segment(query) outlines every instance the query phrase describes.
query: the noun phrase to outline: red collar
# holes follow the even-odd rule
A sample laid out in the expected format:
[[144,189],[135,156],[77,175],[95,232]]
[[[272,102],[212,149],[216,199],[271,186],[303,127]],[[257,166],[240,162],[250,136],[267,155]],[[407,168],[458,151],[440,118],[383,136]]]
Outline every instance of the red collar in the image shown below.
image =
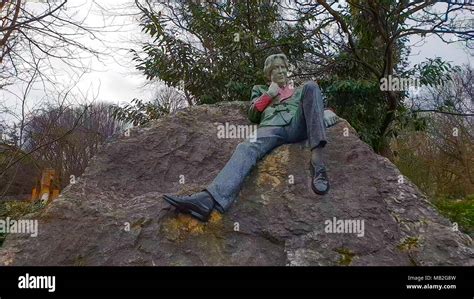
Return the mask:
[[289,86],[291,85],[287,85],[282,88],[280,88],[278,93],[280,97],[280,102],[285,100],[289,98],[293,95],[294,89]]

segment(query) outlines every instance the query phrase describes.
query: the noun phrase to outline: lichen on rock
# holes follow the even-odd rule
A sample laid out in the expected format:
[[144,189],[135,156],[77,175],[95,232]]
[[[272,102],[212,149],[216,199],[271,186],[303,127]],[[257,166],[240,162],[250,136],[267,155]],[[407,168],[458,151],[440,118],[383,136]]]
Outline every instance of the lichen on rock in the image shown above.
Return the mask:
[[[9,234],[0,250],[0,265],[249,265],[432,265],[473,265],[474,257],[471,238],[461,232],[452,230],[452,223],[437,212],[415,185],[405,179],[403,184],[398,183],[399,171],[390,161],[374,153],[369,146],[360,140],[351,125],[343,120],[327,130],[328,138],[325,154],[331,189],[326,196],[315,195],[310,188],[309,151],[306,142],[282,145],[260,161],[247,178],[237,200],[225,215],[214,212],[209,222],[203,223],[179,213],[162,200],[161,196],[166,193],[188,194],[202,190],[210,183],[231,156],[240,139],[218,139],[216,123],[250,124],[246,117],[247,101],[192,107],[150,123],[145,127],[132,129],[130,136],[120,136],[109,141],[94,158],[77,183],[67,187],[58,199],[42,212],[34,216],[39,220],[39,235],[35,238],[19,234]],[[365,220],[365,232],[362,237],[349,233],[325,233],[325,221],[332,218]],[[130,224],[130,230],[125,229],[124,223]]]

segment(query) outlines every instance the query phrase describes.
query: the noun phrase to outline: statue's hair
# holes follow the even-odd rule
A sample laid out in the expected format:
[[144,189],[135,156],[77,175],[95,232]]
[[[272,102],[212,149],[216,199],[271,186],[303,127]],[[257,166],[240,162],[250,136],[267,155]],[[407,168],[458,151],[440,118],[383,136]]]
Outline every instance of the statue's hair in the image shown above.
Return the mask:
[[287,68],[289,67],[288,60],[285,54],[281,53],[277,54],[269,55],[266,59],[264,65],[264,69],[263,69],[265,77],[269,80],[270,80],[271,76],[271,72],[273,69],[273,64],[274,60],[278,58],[283,60],[284,63]]

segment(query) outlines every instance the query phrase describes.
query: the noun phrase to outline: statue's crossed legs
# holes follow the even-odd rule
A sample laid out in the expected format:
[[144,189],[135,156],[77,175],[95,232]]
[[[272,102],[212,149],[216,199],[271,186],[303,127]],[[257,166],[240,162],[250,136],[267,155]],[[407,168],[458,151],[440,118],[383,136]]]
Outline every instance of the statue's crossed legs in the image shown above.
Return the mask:
[[269,127],[258,127],[255,141],[246,140],[238,145],[232,156],[210,185],[204,191],[188,196],[182,196],[164,195],[164,199],[182,212],[188,213],[203,221],[207,221],[214,207],[222,213],[226,212],[236,198],[246,177],[259,160],[276,147],[286,143],[294,143],[308,138],[313,155],[312,160],[312,169],[313,173],[312,188],[317,194],[325,194],[329,189],[329,183],[327,179],[326,172],[321,156],[321,152],[327,142],[323,118],[324,106],[321,92],[317,84],[311,81],[305,84],[300,106],[289,125],[280,127],[275,126]]
[[318,148],[321,149],[326,145],[326,137],[325,128],[323,120],[324,106],[320,89],[316,83],[309,81],[303,88],[303,96],[296,114],[291,121],[289,125],[282,127],[259,127],[257,130],[257,137],[255,141],[247,140],[239,144],[230,159],[214,180],[206,189],[218,204],[214,207],[223,213],[228,210],[232,203],[236,198],[246,177],[257,162],[273,149],[283,144],[297,142],[308,138],[311,150]]

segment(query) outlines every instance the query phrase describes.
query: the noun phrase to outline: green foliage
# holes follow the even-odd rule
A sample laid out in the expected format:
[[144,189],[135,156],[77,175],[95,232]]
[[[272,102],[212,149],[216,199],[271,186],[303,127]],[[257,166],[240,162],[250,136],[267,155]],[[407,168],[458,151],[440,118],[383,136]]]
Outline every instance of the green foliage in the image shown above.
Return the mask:
[[434,202],[435,205],[442,214],[447,217],[452,221],[458,223],[460,230],[464,231],[472,236],[474,233],[474,194],[461,199],[454,199],[442,198],[435,201]]
[[388,130],[387,134],[388,138],[397,137],[401,132],[412,131],[416,132],[417,131],[423,131],[427,129],[429,119],[427,116],[419,115],[421,114],[414,113],[404,105],[400,104],[398,107],[394,121],[392,125]]
[[[350,60],[346,54],[341,54],[337,59],[337,63],[331,75],[326,79],[321,80],[320,84],[324,91],[329,105],[336,110],[337,114],[348,120],[360,135],[362,140],[369,144],[376,152],[380,152],[381,148],[393,137],[397,137],[399,133],[409,130],[422,131],[426,129],[428,118],[411,111],[401,99],[408,96],[407,91],[395,92],[400,99],[394,115],[394,119],[383,135],[380,131],[388,109],[386,95],[380,88],[380,82],[368,73],[361,65]],[[452,75],[459,70],[459,66],[453,66],[439,58],[435,58],[414,66],[414,68],[404,71],[401,77],[419,78],[422,85],[432,86],[452,80]],[[445,103],[446,109],[450,103]]]
[[[358,53],[357,59],[353,53],[341,51],[335,58],[333,67],[320,84],[324,91],[327,98],[328,105],[335,109],[337,114],[349,121],[359,134],[362,140],[369,144],[378,153],[385,144],[387,139],[382,129],[384,125],[384,119],[389,109],[386,92],[380,91],[379,74],[383,74],[386,45],[379,31],[379,27],[374,23],[371,15],[366,10],[359,8],[368,4],[364,1],[355,1],[355,5],[349,7],[349,10],[342,12],[346,22],[351,29],[355,47]],[[401,40],[396,42],[392,56],[395,66],[404,63],[405,42]],[[391,0],[379,1],[378,5],[386,7],[387,11],[396,3]],[[377,73],[367,67],[372,67]]]
[[148,123],[150,120],[157,119],[164,114],[168,113],[160,109],[160,107],[150,102],[144,103],[138,99],[133,99],[131,104],[128,104],[123,107],[117,106],[116,105],[112,107],[112,117],[116,120],[126,122],[133,123],[134,126],[141,125]]
[[137,63],[137,69],[142,71],[149,79],[159,78],[169,86],[178,87],[183,79],[186,91],[190,93],[197,104],[210,104],[222,101],[248,101],[252,85],[266,83],[263,73],[264,61],[269,54],[283,51],[291,61],[299,60],[308,49],[304,36],[300,33],[301,27],[277,23],[278,11],[276,3],[269,4],[262,1],[242,1],[203,5],[192,2],[178,4],[175,8],[187,34],[198,41],[199,46],[178,36],[173,28],[166,27],[165,16],[155,12],[144,13],[141,22],[142,30],[153,38],[153,42],[144,46],[145,58],[135,52],[134,59]]
[[414,77],[419,78],[422,85],[432,86],[439,85],[443,85],[452,80],[455,73],[460,71],[462,69],[458,66],[455,66],[439,57],[432,58],[434,59],[429,58],[425,61],[419,64],[416,64],[412,69],[407,71],[403,76],[410,77]]
[[[370,4],[362,0],[357,0],[348,5],[349,9],[340,11],[350,30],[357,53],[341,51],[335,59],[334,67],[326,75],[324,85],[329,105],[337,110],[335,111],[349,121],[359,133],[362,139],[373,147],[376,152],[387,152],[389,140],[405,130],[409,129],[417,131],[426,129],[426,119],[411,112],[403,101],[408,95],[408,91],[395,91],[385,92],[379,90],[379,81],[381,77],[390,74],[397,77],[419,79],[423,85],[432,86],[448,82],[458,69],[440,58],[430,59],[408,70],[408,57],[410,50],[407,37],[397,38],[388,53],[387,41],[383,38],[391,35],[398,28],[407,28],[406,17],[389,13],[400,4],[393,0],[382,0]],[[384,21],[389,26],[393,24],[393,30],[386,32],[380,31],[383,29],[370,12],[372,10],[384,11]],[[388,61],[392,63],[391,67],[386,65]]]
[[338,115],[348,120],[360,135],[362,139],[370,145],[375,148],[379,141],[379,129],[382,120],[380,116],[384,114],[386,107],[383,94],[380,90],[378,81],[351,79],[332,79],[332,81],[321,81],[321,86],[325,93],[329,106],[335,109]]
[[[249,94],[253,85],[266,83],[263,73],[264,60],[270,54],[283,51],[294,65],[306,61],[308,54],[326,53],[326,49],[319,39],[320,30],[309,30],[305,25],[314,23],[319,24],[315,14],[309,13],[298,15],[302,18],[293,25],[279,21],[282,17],[276,3],[261,1],[242,1],[203,5],[191,2],[172,5],[174,14],[170,16],[144,9],[141,24],[143,32],[149,34],[153,41],[143,46],[144,58],[134,51],[134,59],[137,63],[137,69],[141,71],[150,79],[159,78],[170,86],[177,87],[184,81],[184,88],[191,96],[196,104],[209,104],[222,101],[249,100]],[[410,112],[403,102],[407,92],[382,92],[379,87],[380,77],[389,74],[406,77],[419,77],[422,83],[429,85],[445,81],[453,69],[450,65],[437,57],[408,70],[408,37],[396,38],[388,51],[386,38],[393,36],[398,29],[407,28],[406,16],[392,13],[400,3],[394,0],[382,0],[369,4],[362,0],[356,0],[346,9],[341,9],[340,13],[350,32],[357,55],[343,46],[332,44],[339,50],[331,54],[330,67],[321,71],[324,75],[316,80],[323,89],[330,105],[341,116],[349,121],[359,133],[362,139],[380,153],[392,137],[408,127],[422,130],[426,127],[425,120]],[[179,20],[180,30],[189,36],[193,42],[178,35],[178,29],[169,27],[169,18]],[[385,31],[373,15],[372,10],[379,11],[389,29]],[[143,115],[137,112],[139,118]]]

